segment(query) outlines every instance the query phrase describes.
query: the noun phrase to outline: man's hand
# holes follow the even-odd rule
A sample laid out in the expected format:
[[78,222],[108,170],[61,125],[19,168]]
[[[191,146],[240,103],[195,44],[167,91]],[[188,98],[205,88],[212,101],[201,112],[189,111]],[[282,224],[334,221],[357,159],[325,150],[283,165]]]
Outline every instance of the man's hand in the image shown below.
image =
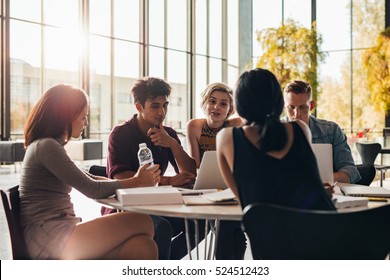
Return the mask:
[[332,196],[334,192],[334,187],[336,186],[337,182],[335,182],[332,186],[330,183],[326,182],[325,184],[324,182],[324,187],[329,197],[332,198]]
[[140,182],[140,186],[153,186],[157,185],[160,181],[160,172],[159,165],[157,164],[152,165],[154,166],[150,166],[150,164],[146,164],[138,169],[137,173],[133,176],[138,178]]
[[152,128],[148,130],[147,134],[150,138],[152,142],[153,142],[155,146],[170,147],[177,141],[171,137],[166,131],[163,126],[161,122],[159,126],[159,127]]
[[169,185],[175,186],[177,186],[193,183],[195,179],[195,175],[187,171],[184,171],[172,177],[169,177],[169,181],[168,179]]

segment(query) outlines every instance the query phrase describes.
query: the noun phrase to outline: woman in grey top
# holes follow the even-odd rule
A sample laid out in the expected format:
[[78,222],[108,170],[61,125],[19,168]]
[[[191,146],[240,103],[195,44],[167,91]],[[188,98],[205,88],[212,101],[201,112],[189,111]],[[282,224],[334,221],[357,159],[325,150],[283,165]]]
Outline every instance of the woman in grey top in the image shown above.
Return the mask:
[[125,212],[108,215],[83,223],[75,214],[69,193],[73,187],[90,198],[103,198],[114,194],[117,188],[123,188],[155,185],[160,179],[158,164],[146,171],[147,166],[141,167],[133,178],[121,180],[109,180],[103,177],[94,176],[81,170],[73,163],[64,150],[64,145],[72,138],[79,138],[87,123],[88,97],[83,90],[67,85],[61,84],[51,88],[42,96],[31,112],[25,126],[25,139],[26,153],[23,163],[20,182],[21,219],[26,242],[30,256],[34,259],[157,259],[157,248],[153,238],[153,223],[148,215]]

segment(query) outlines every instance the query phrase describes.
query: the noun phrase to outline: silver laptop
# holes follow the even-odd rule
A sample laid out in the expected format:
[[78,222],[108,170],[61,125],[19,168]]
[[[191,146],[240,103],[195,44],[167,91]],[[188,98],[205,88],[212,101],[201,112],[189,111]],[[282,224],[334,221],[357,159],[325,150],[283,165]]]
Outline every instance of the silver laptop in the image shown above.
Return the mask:
[[312,148],[317,160],[317,164],[319,169],[321,179],[323,183],[327,182],[331,184],[335,183],[334,182],[333,171],[333,154],[332,145],[330,144],[319,144],[315,143],[317,144],[312,144]]
[[206,189],[224,189],[228,188],[223,179],[221,174],[217,160],[217,156],[216,151],[206,151],[204,154],[199,168],[197,177],[194,186],[193,190]]
[[387,189],[382,187],[361,186],[355,185],[351,185],[349,186],[340,186],[340,188],[344,195],[353,196],[375,197],[385,197],[390,198],[390,190]]
[[190,184],[178,187],[178,189],[182,191],[182,194],[199,194],[199,193],[203,194],[205,190],[215,191],[215,189],[224,189],[228,188],[223,179],[218,165],[216,151],[206,151],[203,156],[198,172],[197,177],[194,184]]

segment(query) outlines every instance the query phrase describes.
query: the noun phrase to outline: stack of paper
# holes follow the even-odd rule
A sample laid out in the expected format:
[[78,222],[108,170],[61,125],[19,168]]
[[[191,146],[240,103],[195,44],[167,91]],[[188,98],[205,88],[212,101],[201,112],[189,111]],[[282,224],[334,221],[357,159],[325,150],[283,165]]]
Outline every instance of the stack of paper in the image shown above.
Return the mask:
[[183,196],[183,198],[184,204],[189,205],[223,205],[238,204],[238,201],[233,193],[230,189],[226,189],[222,191],[220,191],[207,193],[202,195],[187,195]]
[[183,200],[180,191],[175,188],[171,186],[160,186],[156,187],[144,187],[134,188],[118,189],[116,192],[118,201],[123,205],[150,205],[173,204],[183,204]]
[[339,209],[350,207],[367,206],[368,204],[369,199],[366,197],[358,197],[339,195],[333,195],[333,200],[336,208]]
[[205,198],[213,202],[218,202],[231,200],[235,200],[236,198],[234,194],[231,190],[232,189],[228,188],[222,191],[214,192],[213,192],[201,195]]

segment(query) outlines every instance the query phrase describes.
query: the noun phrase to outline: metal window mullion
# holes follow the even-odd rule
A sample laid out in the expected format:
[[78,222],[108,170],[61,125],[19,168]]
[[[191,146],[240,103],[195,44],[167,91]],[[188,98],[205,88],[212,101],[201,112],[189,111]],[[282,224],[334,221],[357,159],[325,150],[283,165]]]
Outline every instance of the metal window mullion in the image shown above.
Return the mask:
[[139,72],[141,76],[148,76],[149,72],[149,32],[148,30],[149,26],[149,12],[148,8],[149,6],[149,2],[150,1],[146,0],[145,1],[141,1],[142,5],[140,5],[140,18],[139,25],[140,37],[139,39],[141,43],[140,45],[139,68],[140,66]]
[[209,84],[210,82],[210,58],[209,60],[210,52],[210,29],[210,1],[208,0],[206,2],[206,84]]
[[[86,92],[90,96],[90,83],[89,60],[89,50],[90,46],[89,41],[89,0],[81,0],[79,8],[79,28],[82,30],[81,39],[82,40],[81,45],[83,46],[83,50],[80,54],[79,61],[79,74],[81,86]],[[87,126],[83,133],[83,137],[90,138],[90,126]],[[88,114],[88,122],[90,123],[91,114]]]
[[114,1],[111,1],[110,12],[110,50],[111,48],[110,55],[110,68],[111,68],[109,72],[110,74],[110,98],[111,102],[110,106],[111,110],[110,111],[111,125],[113,128],[116,123],[115,120],[115,113],[114,113],[116,101],[115,86],[115,70],[114,72],[115,65],[114,60],[115,62],[114,33],[114,27],[115,29],[114,22]]
[[195,55],[196,45],[196,9],[195,0],[187,0],[187,7],[188,5],[187,12],[187,48],[188,52],[187,61],[187,81],[189,84],[188,88],[189,94],[189,101],[187,105],[187,120],[194,118],[195,106],[195,92],[196,70],[196,59]]
[[41,88],[40,93],[43,94],[45,88],[44,83],[45,85],[45,64],[46,66],[45,59],[45,25],[43,24],[44,22],[44,15],[43,0],[40,1],[41,14],[41,18],[40,22],[41,26],[40,31],[41,29],[41,66],[40,70],[41,76],[40,82]]
[[222,69],[221,68],[222,77],[222,81],[226,83],[227,83],[228,77],[228,72],[227,70],[228,62],[228,13],[227,0],[222,0],[222,18],[221,16],[222,24],[222,31],[221,29],[222,37],[221,35],[222,44],[221,49],[222,47],[221,53],[222,51],[222,61],[221,65]]
[[164,20],[164,58],[164,78],[167,82],[168,80],[168,66],[167,62],[168,56],[168,44],[167,46],[168,38],[168,32],[167,13],[167,8],[168,4],[167,1],[169,0],[164,0],[164,10],[163,14]]
[[4,0],[1,6],[2,12],[1,33],[1,44],[0,48],[1,62],[1,94],[0,99],[1,103],[0,107],[1,121],[0,128],[1,126],[1,140],[9,140],[10,136],[10,120],[11,118],[10,109],[10,47],[9,40],[10,42],[10,27],[9,4],[9,0]]

